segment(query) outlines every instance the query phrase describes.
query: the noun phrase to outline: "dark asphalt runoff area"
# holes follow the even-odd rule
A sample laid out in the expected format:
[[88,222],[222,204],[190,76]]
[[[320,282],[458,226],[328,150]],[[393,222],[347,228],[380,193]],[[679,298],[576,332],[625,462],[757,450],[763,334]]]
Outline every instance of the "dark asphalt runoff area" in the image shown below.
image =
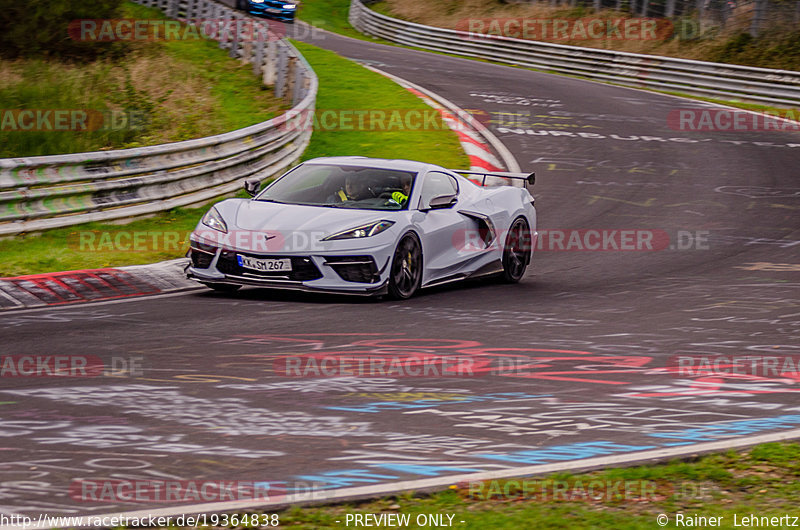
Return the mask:
[[[800,302],[797,295],[800,276],[800,133],[776,132],[679,131],[667,125],[671,111],[711,109],[709,104],[537,72],[325,35],[313,43],[409,80],[443,96],[482,119],[516,157],[523,171],[537,171],[535,195],[542,235],[529,272],[518,286],[482,280],[427,290],[407,302],[393,302],[249,289],[228,296],[199,289],[179,295],[0,314],[3,354],[88,356],[119,370],[90,377],[3,377],[0,395],[0,514],[90,514],[172,508],[182,501],[160,499],[153,493],[129,500],[102,485],[131,481],[253,481],[293,493],[308,487],[324,492],[671,448],[693,452],[696,445],[800,429]],[[359,360],[383,359],[395,372],[362,376],[350,373]],[[340,359],[334,374],[321,373],[322,359]]]

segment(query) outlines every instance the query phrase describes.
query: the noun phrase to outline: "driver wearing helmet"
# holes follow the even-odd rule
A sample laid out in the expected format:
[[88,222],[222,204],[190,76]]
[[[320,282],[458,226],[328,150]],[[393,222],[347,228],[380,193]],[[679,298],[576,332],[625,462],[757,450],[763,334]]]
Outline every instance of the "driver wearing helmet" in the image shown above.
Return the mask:
[[410,175],[403,175],[401,178],[402,191],[396,191],[392,193],[391,198],[392,201],[402,206],[408,201],[412,183],[412,179]]
[[357,201],[371,197],[369,188],[365,180],[355,175],[347,175],[344,187],[336,191],[328,200],[328,202],[334,202]]

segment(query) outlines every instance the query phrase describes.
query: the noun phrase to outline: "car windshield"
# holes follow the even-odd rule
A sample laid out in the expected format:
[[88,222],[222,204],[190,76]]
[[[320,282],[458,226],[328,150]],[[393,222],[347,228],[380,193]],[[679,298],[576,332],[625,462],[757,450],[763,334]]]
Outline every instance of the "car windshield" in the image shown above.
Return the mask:
[[412,172],[381,168],[320,164],[303,164],[281,177],[257,196],[255,200],[290,204],[359,209],[384,210],[397,210],[406,209],[416,175]]

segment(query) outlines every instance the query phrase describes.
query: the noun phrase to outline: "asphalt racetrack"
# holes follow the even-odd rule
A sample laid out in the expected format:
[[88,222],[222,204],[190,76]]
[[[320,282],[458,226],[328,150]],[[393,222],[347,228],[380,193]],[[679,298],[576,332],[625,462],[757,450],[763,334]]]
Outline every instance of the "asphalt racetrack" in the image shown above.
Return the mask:
[[[800,303],[798,299],[800,232],[800,134],[773,130],[748,132],[675,130],[667,119],[678,109],[714,109],[705,103],[524,70],[325,35],[313,43],[412,81],[475,113],[513,153],[522,169],[538,172],[534,192],[542,235],[529,272],[518,286],[481,280],[428,290],[403,303],[247,289],[230,296],[199,289],[174,295],[0,313],[3,352],[16,355],[92,355],[104,363],[129,363],[120,373],[89,378],[4,378],[0,395],[0,514],[97,514],[144,511],[185,512],[198,503],[99,496],[101,489],[81,487],[122,480],[251,481],[270,484],[276,499],[309,491],[321,498],[359,487],[362,494],[393,489],[410,480],[445,485],[455,477],[541,465],[566,465],[586,458],[650,457],[654,452],[691,453],[711,442],[731,445],[800,429]],[[288,370],[298,358],[305,369],[321,358],[406,360],[417,359],[428,371],[364,376]]]

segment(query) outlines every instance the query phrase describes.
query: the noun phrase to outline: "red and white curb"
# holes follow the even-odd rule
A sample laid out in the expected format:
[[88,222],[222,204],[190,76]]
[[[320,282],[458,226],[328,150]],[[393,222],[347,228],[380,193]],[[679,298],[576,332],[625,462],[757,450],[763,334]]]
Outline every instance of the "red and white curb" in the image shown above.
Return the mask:
[[[418,97],[431,107],[439,111],[444,121],[457,135],[462,146],[470,161],[470,171],[497,171],[520,172],[519,164],[510,152],[495,135],[469,113],[443,97],[409,81],[366,64],[361,65],[390,79]],[[506,179],[498,179],[494,184],[508,184]],[[494,183],[487,180],[487,184]]]
[[9,310],[68,305],[76,303],[105,301],[166,293],[198,287],[197,283],[186,278],[183,269],[187,263],[187,259],[178,259],[153,264],[110,268],[79,270],[47,273],[5,278],[0,278],[0,311]]

